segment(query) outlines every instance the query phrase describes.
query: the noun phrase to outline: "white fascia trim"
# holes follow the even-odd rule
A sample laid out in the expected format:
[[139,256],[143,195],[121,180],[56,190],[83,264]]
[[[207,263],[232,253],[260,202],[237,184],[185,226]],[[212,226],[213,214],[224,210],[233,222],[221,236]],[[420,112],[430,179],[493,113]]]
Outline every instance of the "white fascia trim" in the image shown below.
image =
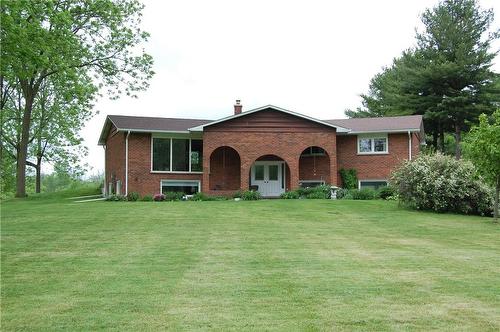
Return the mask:
[[117,131],[126,131],[138,133],[164,133],[183,134],[190,134],[190,131],[178,131],[160,130],[155,130],[137,129],[132,129],[122,128],[118,128]]
[[420,132],[420,129],[398,129],[396,130],[387,130],[367,131],[351,131],[347,133],[348,135],[365,134],[369,134],[388,133],[399,133],[416,132]]
[[260,111],[271,108],[272,109],[285,113],[301,118],[314,122],[322,124],[329,127],[336,128],[338,132],[349,132],[350,130],[346,128],[342,127],[320,120],[298,113],[288,110],[275,106],[271,105],[267,105],[261,107],[246,111],[239,114],[232,115],[206,124],[195,127],[189,128],[190,131],[203,131],[204,127],[212,125],[251,114]]

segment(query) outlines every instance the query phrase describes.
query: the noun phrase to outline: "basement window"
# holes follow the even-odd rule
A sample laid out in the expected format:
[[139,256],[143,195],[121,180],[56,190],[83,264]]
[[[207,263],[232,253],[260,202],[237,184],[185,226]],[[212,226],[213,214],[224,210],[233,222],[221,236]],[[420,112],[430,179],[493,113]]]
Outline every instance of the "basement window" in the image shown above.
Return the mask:
[[200,181],[196,180],[161,180],[161,191],[164,195],[167,192],[181,192],[187,195],[191,195],[200,191]]
[[388,182],[385,180],[363,180],[359,181],[359,189],[370,189],[377,190],[388,185]]

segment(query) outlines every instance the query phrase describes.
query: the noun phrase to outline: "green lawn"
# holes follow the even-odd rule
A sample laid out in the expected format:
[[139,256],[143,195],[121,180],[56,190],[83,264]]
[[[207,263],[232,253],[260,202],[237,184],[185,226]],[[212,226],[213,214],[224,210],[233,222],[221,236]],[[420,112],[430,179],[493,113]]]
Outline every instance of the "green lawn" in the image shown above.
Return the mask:
[[446,215],[409,211],[398,207],[394,202],[372,201],[276,200],[245,202],[115,202],[73,203],[67,200],[39,200],[2,202],[1,210],[1,260],[2,330],[155,330],[167,328],[177,330],[402,330],[457,330],[498,331],[500,327],[500,227],[487,218]]

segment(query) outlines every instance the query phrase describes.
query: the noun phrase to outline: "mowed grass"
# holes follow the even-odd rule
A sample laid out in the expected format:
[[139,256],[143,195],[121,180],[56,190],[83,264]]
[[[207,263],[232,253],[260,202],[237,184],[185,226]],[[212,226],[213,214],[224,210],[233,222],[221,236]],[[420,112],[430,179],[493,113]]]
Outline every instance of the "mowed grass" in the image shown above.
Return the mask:
[[162,330],[373,330],[457,330],[498,331],[500,327],[500,227],[486,218],[417,212],[399,208],[395,202],[371,201],[285,200],[200,202],[110,202],[76,203],[60,200],[3,201],[1,208],[1,260],[2,330]]

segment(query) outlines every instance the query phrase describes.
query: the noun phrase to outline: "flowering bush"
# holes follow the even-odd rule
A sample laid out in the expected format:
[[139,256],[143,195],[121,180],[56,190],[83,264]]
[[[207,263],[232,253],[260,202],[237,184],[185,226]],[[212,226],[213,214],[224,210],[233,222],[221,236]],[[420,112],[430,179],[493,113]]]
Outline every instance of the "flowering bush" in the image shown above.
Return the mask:
[[491,215],[493,204],[492,190],[485,185],[470,162],[456,159],[439,154],[433,155],[421,155],[414,160],[405,162],[392,173],[391,184],[395,189],[401,201],[417,209],[432,210],[439,212],[454,212],[468,214]]
[[165,195],[161,194],[156,194],[153,196],[153,200],[156,201],[164,201],[165,199]]

